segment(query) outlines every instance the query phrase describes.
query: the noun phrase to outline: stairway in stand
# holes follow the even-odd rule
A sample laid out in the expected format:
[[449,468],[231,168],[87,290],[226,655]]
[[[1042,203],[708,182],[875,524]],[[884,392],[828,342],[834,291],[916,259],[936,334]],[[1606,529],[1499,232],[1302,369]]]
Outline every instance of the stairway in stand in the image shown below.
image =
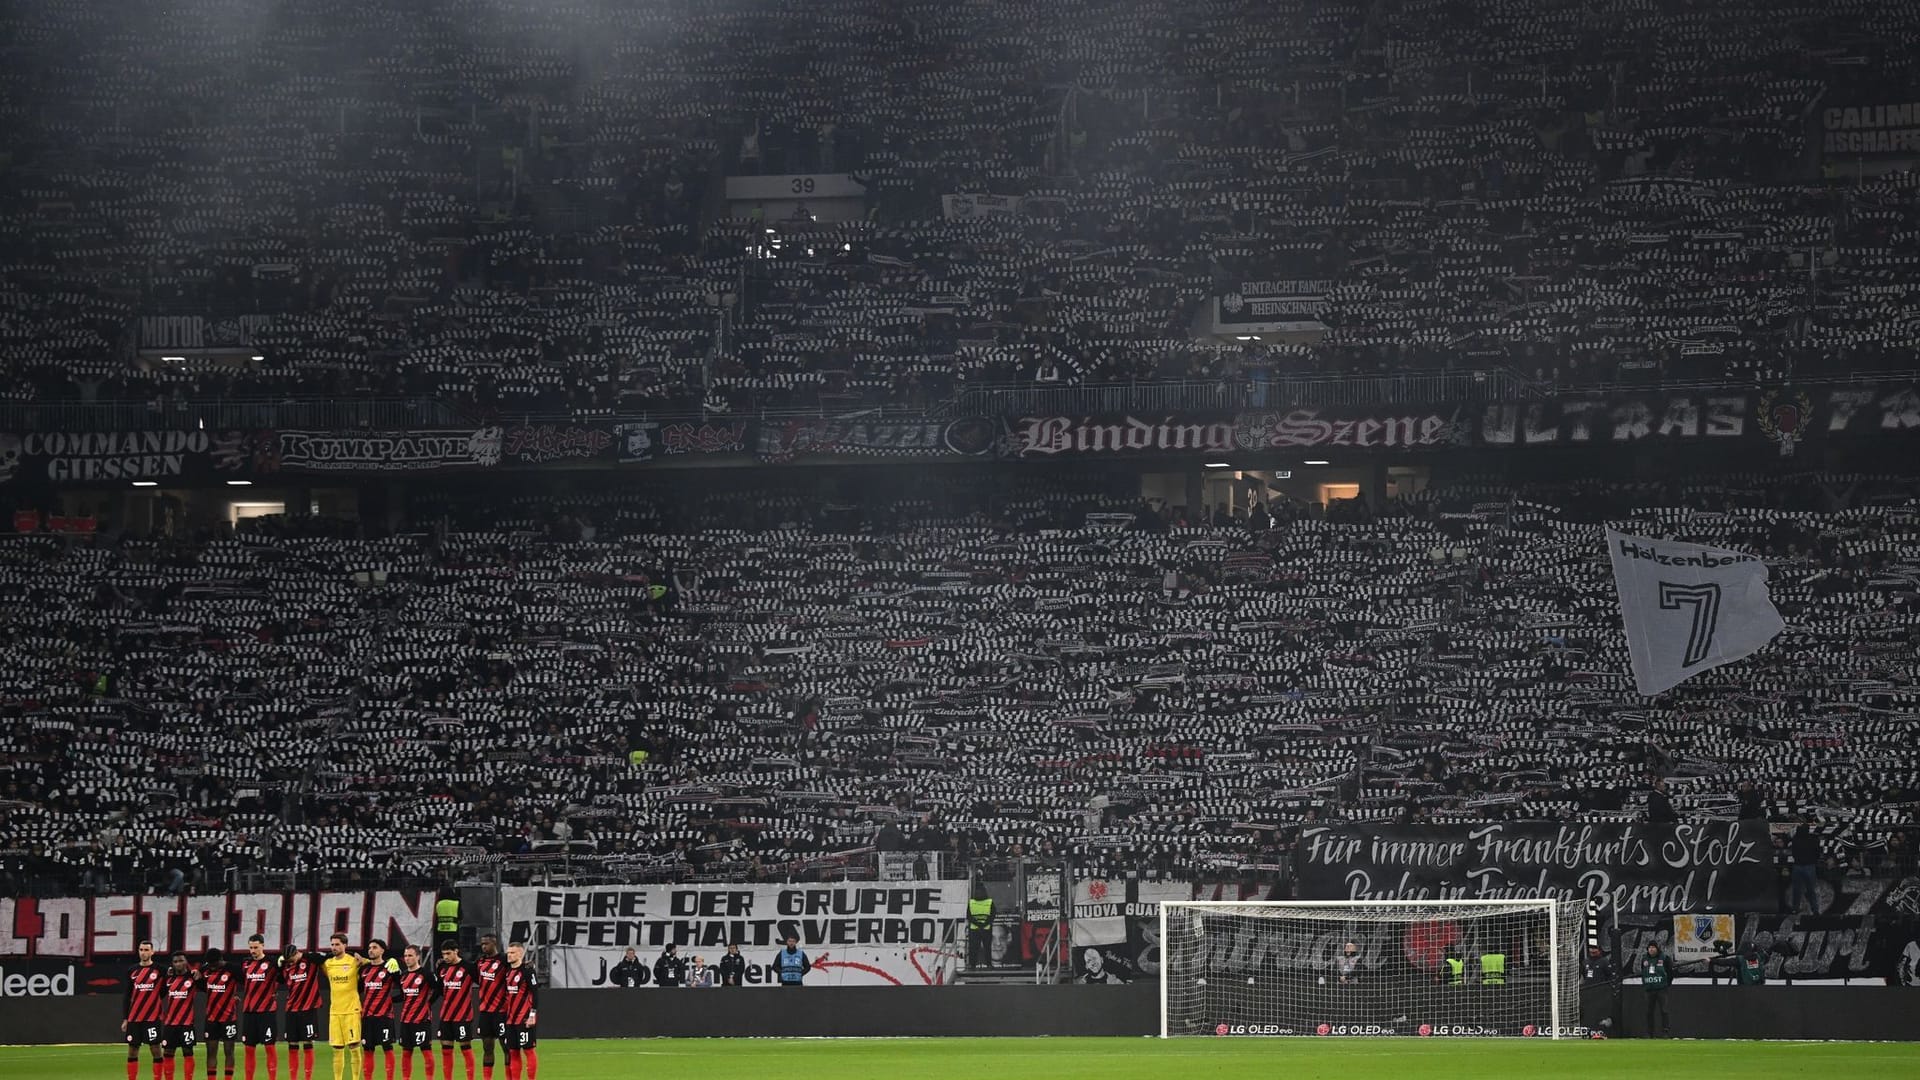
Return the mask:
[[1035,971],[1030,968],[983,968],[961,971],[956,975],[954,985],[1034,985],[1036,980]]

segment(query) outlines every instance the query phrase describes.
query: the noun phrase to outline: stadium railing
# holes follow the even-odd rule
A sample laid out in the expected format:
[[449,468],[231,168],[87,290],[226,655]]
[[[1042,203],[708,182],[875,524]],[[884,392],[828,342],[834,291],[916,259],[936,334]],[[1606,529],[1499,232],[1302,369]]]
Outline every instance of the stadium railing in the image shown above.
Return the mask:
[[941,417],[987,417],[1024,414],[1070,415],[1157,412],[1226,412],[1300,406],[1349,406],[1475,402],[1531,395],[1532,385],[1503,369],[1383,375],[1322,375],[1113,383],[1096,383],[1068,386],[973,386],[932,412]]
[[63,402],[0,402],[0,429],[15,432],[54,431],[142,431],[192,428],[219,429],[399,430],[457,425],[467,422],[461,410],[448,401],[429,398],[358,397],[316,398],[224,397],[206,400],[160,399],[153,401]]
[[[1281,408],[1464,404],[1565,395],[1699,391],[1751,387],[1755,380],[1724,377],[1625,382],[1611,379],[1570,382],[1541,381],[1498,369],[1382,375],[1310,375],[1255,379],[1244,377],[1049,386],[1030,383],[969,386],[946,400],[923,406],[895,401],[845,401],[766,406],[717,412],[697,407],[574,409],[500,409],[432,397],[217,397],[204,400],[162,398],[151,401],[0,401],[0,430],[21,433],[40,431],[134,431],[208,429],[400,430],[487,424],[516,425],[617,421],[704,420],[714,422],[826,418],[857,413],[870,419],[944,420],[1022,415],[1072,415],[1161,412],[1218,413]],[[1823,384],[1874,384],[1920,381],[1920,369],[1805,375]]]
[[[1729,377],[1683,379],[1663,378],[1650,382],[1636,382],[1612,379],[1596,380],[1562,381],[1540,384],[1542,392],[1559,395],[1600,395],[1662,391],[1705,391],[1752,387],[1758,382],[1772,382],[1772,380],[1740,379]],[[1896,370],[1886,370],[1822,373],[1804,373],[1778,380],[1786,385],[1801,382],[1828,385],[1869,385],[1883,383],[1910,383],[1920,380],[1920,369],[1903,368]]]

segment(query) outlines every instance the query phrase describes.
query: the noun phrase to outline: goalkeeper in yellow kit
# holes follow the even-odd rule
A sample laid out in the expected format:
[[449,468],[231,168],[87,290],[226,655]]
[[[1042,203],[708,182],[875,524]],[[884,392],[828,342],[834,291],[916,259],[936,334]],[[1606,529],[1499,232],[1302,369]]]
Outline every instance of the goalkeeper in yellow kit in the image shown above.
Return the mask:
[[[359,1059],[362,1051],[362,1020],[360,990],[362,968],[375,961],[348,952],[345,936],[337,933],[330,936],[329,955],[322,965],[329,988],[329,1041],[333,1049],[332,1062],[334,1080],[348,1080],[361,1072]],[[397,962],[386,961],[397,969]]]

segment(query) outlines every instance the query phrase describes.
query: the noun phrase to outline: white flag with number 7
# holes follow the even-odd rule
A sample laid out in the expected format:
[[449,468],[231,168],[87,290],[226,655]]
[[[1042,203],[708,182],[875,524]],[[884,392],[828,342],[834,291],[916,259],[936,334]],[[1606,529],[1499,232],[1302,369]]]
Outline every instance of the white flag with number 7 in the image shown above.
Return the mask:
[[1618,593],[1636,687],[1641,695],[1655,696],[1696,674],[1750,656],[1780,634],[1786,625],[1768,595],[1768,568],[1755,556],[1725,549],[1641,537],[1607,529],[1606,540]]

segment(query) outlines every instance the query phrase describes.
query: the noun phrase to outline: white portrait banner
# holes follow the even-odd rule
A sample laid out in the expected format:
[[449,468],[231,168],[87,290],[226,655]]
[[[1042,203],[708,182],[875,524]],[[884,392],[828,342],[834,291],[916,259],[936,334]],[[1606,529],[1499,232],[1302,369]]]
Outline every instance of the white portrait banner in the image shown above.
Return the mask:
[[944,979],[962,936],[967,894],[965,881],[931,881],[905,885],[841,884],[743,885],[647,885],[564,888],[509,887],[502,889],[502,921],[510,937],[549,951],[553,986],[578,989],[613,985],[609,974],[631,947],[649,973],[640,985],[651,986],[651,967],[669,942],[683,959],[716,966],[729,945],[737,944],[747,962],[747,985],[772,985],[771,963],[789,933],[798,936],[813,965],[808,986],[934,985]]

